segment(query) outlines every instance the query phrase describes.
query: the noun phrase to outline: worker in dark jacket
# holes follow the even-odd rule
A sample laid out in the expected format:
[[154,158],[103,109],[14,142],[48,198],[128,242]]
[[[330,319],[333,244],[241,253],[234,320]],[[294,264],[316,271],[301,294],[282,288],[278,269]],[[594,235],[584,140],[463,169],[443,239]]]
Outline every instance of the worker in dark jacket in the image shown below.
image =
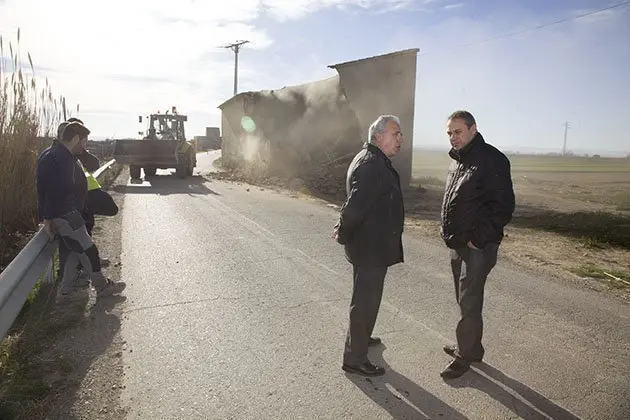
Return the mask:
[[333,230],[333,237],[339,243],[344,245],[346,257],[353,267],[353,291],[350,305],[349,324],[345,345],[342,369],[347,372],[356,373],[366,376],[375,376],[384,374],[384,368],[373,365],[367,358],[368,346],[380,343],[380,339],[371,337],[382,298],[385,277],[389,267],[404,260],[401,235],[403,231],[404,219],[404,208],[399,176],[390,159],[398,153],[402,145],[402,135],[399,118],[392,116],[381,116],[369,127],[368,142],[354,158],[347,171],[347,198],[340,211],[340,217]]
[[[86,221],[86,228],[90,236],[93,225],[86,215],[86,208],[88,203],[89,191],[84,195],[83,185],[89,190],[85,174],[84,173],[85,168],[90,168],[87,170],[94,171],[99,168],[100,164],[98,157],[88,152],[85,147],[87,141],[87,137],[82,143],[82,150],[75,155],[77,168],[73,171],[74,181],[80,191],[79,201],[76,205],[81,206],[81,213]],[[60,241],[58,249],[59,251],[59,258],[58,277],[61,278],[64,272],[66,261],[70,252],[64,241]],[[82,287],[89,285],[89,280],[80,263],[78,263],[77,277],[75,280],[75,286]],[[71,118],[66,121],[61,123],[58,128],[57,137],[53,141],[53,145],[58,144],[61,139],[64,128],[71,122],[77,122],[83,125],[82,121],[76,118]],[[108,262],[101,257],[101,265],[106,266]]]
[[82,151],[82,143],[89,133],[89,129],[77,122],[71,122],[63,128],[60,140],[44,151],[38,158],[37,171],[37,187],[39,216],[43,223],[45,231],[53,238],[58,234],[60,238],[71,251],[65,265],[58,301],[62,301],[72,296],[73,282],[78,261],[87,269],[99,297],[121,292],[125,288],[125,283],[114,283],[102,274],[98,251],[85,227],[85,221],[80,213],[84,206],[87,189],[86,177],[77,177],[75,173],[81,169],[77,167],[75,155]]
[[[77,161],[78,171],[75,171],[75,182],[81,186],[84,182],[83,178],[87,179],[87,193],[81,213],[82,216],[86,222],[86,229],[89,235],[92,236],[92,231],[95,224],[95,214],[112,216],[117,214],[119,209],[113,199],[106,191],[102,190],[100,185],[92,174],[100,167],[100,162],[97,156],[91,153],[87,149],[87,137],[82,142],[82,151],[76,155]],[[60,278],[65,268],[65,262],[70,251],[65,245],[64,241],[60,241],[59,246],[59,262],[58,275]],[[79,262],[78,267],[78,276],[75,280],[75,286],[80,287],[89,286],[89,280],[88,275]],[[66,125],[71,122],[76,122],[84,124],[80,119],[72,117],[59,125],[57,137],[53,142],[58,142]],[[100,257],[101,267],[106,267],[111,263],[108,258]]]
[[478,131],[474,117],[468,111],[456,111],[447,119],[447,132],[452,147],[449,154],[453,160],[449,169],[441,211],[441,229],[442,237],[451,253],[451,263],[455,289],[455,296],[461,310],[461,318],[456,329],[457,345],[446,345],[443,350],[454,358],[440,375],[445,378],[457,378],[468,370],[471,363],[481,361],[485,352],[482,342],[483,323],[482,312],[485,283],[488,275],[496,263],[498,250],[504,235],[503,229],[511,220],[515,206],[515,198],[511,177],[510,163],[507,157],[496,148],[486,142]]

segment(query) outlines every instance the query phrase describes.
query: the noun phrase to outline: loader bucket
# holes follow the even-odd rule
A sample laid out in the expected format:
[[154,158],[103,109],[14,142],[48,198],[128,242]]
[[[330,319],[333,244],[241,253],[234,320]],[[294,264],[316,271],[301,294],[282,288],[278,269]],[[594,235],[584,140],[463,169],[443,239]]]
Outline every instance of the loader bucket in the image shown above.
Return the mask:
[[114,146],[114,157],[118,163],[141,166],[150,166],[167,168],[174,167],[177,163],[176,154],[178,146],[180,142],[177,140],[116,140]]

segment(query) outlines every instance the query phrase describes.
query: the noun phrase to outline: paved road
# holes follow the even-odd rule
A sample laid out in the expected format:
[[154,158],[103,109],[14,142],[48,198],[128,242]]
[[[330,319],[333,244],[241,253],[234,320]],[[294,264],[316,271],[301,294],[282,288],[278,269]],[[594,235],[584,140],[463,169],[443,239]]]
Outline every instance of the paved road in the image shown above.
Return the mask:
[[[630,308],[591,291],[578,290],[529,273],[500,261],[488,282],[485,314],[487,359],[458,380],[444,382],[438,374],[450,358],[441,351],[443,343],[451,342],[457,315],[448,268],[448,255],[441,243],[405,234],[406,264],[390,269],[376,331],[385,344],[370,351],[372,360],[387,367],[386,376],[369,380],[344,373],[340,368],[351,287],[351,269],[342,256],[342,249],[328,237],[337,211],[322,203],[244,185],[195,178],[185,181],[164,174],[147,183],[124,185],[122,278],[128,283],[126,308],[121,333],[128,346],[122,358],[125,368],[123,403],[129,407],[129,418],[342,419],[421,418],[464,419],[555,418],[622,419],[630,414]],[[201,155],[200,166],[205,171],[214,155]]]

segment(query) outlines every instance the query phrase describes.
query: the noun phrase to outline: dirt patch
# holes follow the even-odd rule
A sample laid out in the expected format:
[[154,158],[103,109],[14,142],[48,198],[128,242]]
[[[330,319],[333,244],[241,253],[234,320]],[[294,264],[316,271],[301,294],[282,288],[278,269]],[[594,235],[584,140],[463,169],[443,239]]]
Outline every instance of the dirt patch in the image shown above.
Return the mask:
[[[544,207],[528,200],[528,195],[522,193],[517,193],[517,204],[513,219],[504,231],[506,235],[501,247],[501,255],[518,265],[533,269],[539,269],[549,275],[599,290],[609,290],[615,294],[630,300],[630,285],[605,275],[605,272],[630,282],[630,216],[598,203],[595,211],[586,211],[584,207],[569,201],[562,212],[559,200],[569,200],[561,197],[555,201],[549,196]],[[443,188],[439,186],[429,185],[410,189],[404,198],[407,211],[407,222],[417,234],[439,238],[440,210]],[[535,199],[541,199],[536,192],[530,192]],[[516,180],[515,190],[520,189]],[[583,270],[586,265],[591,270]]]
[[[513,219],[506,229],[506,237],[501,248],[502,255],[522,266],[544,271],[548,274],[599,290],[609,290],[630,300],[630,253],[630,159],[571,156],[509,155],[512,166],[512,177],[516,198],[516,207]],[[414,178],[421,187],[411,191],[406,200],[411,223],[423,234],[437,235],[439,231],[439,212],[446,173],[450,160],[445,151],[418,150],[414,155]]]
[[627,172],[602,172],[568,173],[546,172],[517,173],[513,177],[516,193],[520,203],[535,208],[544,208],[548,210],[559,212],[595,212],[599,211],[614,212],[630,210],[627,206],[630,202],[630,166]]
[[[123,369],[121,357],[124,344],[120,336],[121,316],[125,299],[123,295],[96,300],[94,291],[90,288],[81,289],[77,300],[62,306],[55,304],[55,286],[42,288],[38,296],[37,310],[30,310],[20,335],[10,337],[15,343],[8,348],[13,354],[11,360],[18,365],[11,371],[19,373],[19,378],[8,378],[5,384],[12,385],[4,389],[0,406],[0,418],[33,419],[121,419],[126,414],[120,407],[120,395],[123,384]],[[103,257],[111,259],[111,265],[103,270],[107,276],[116,281],[120,280],[121,213],[113,217],[97,217],[93,236]],[[117,193],[109,187],[109,191],[122,212],[124,194]],[[126,182],[128,175],[125,170],[113,183]]]

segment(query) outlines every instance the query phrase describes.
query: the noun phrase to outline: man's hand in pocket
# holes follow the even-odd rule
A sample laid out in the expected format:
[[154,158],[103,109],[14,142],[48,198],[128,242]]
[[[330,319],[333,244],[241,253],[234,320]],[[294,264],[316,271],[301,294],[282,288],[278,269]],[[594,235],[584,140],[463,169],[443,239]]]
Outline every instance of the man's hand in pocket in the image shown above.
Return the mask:
[[468,244],[467,244],[469,248],[477,250],[481,249],[479,248],[478,248],[474,245],[473,244],[471,241],[468,241]]

